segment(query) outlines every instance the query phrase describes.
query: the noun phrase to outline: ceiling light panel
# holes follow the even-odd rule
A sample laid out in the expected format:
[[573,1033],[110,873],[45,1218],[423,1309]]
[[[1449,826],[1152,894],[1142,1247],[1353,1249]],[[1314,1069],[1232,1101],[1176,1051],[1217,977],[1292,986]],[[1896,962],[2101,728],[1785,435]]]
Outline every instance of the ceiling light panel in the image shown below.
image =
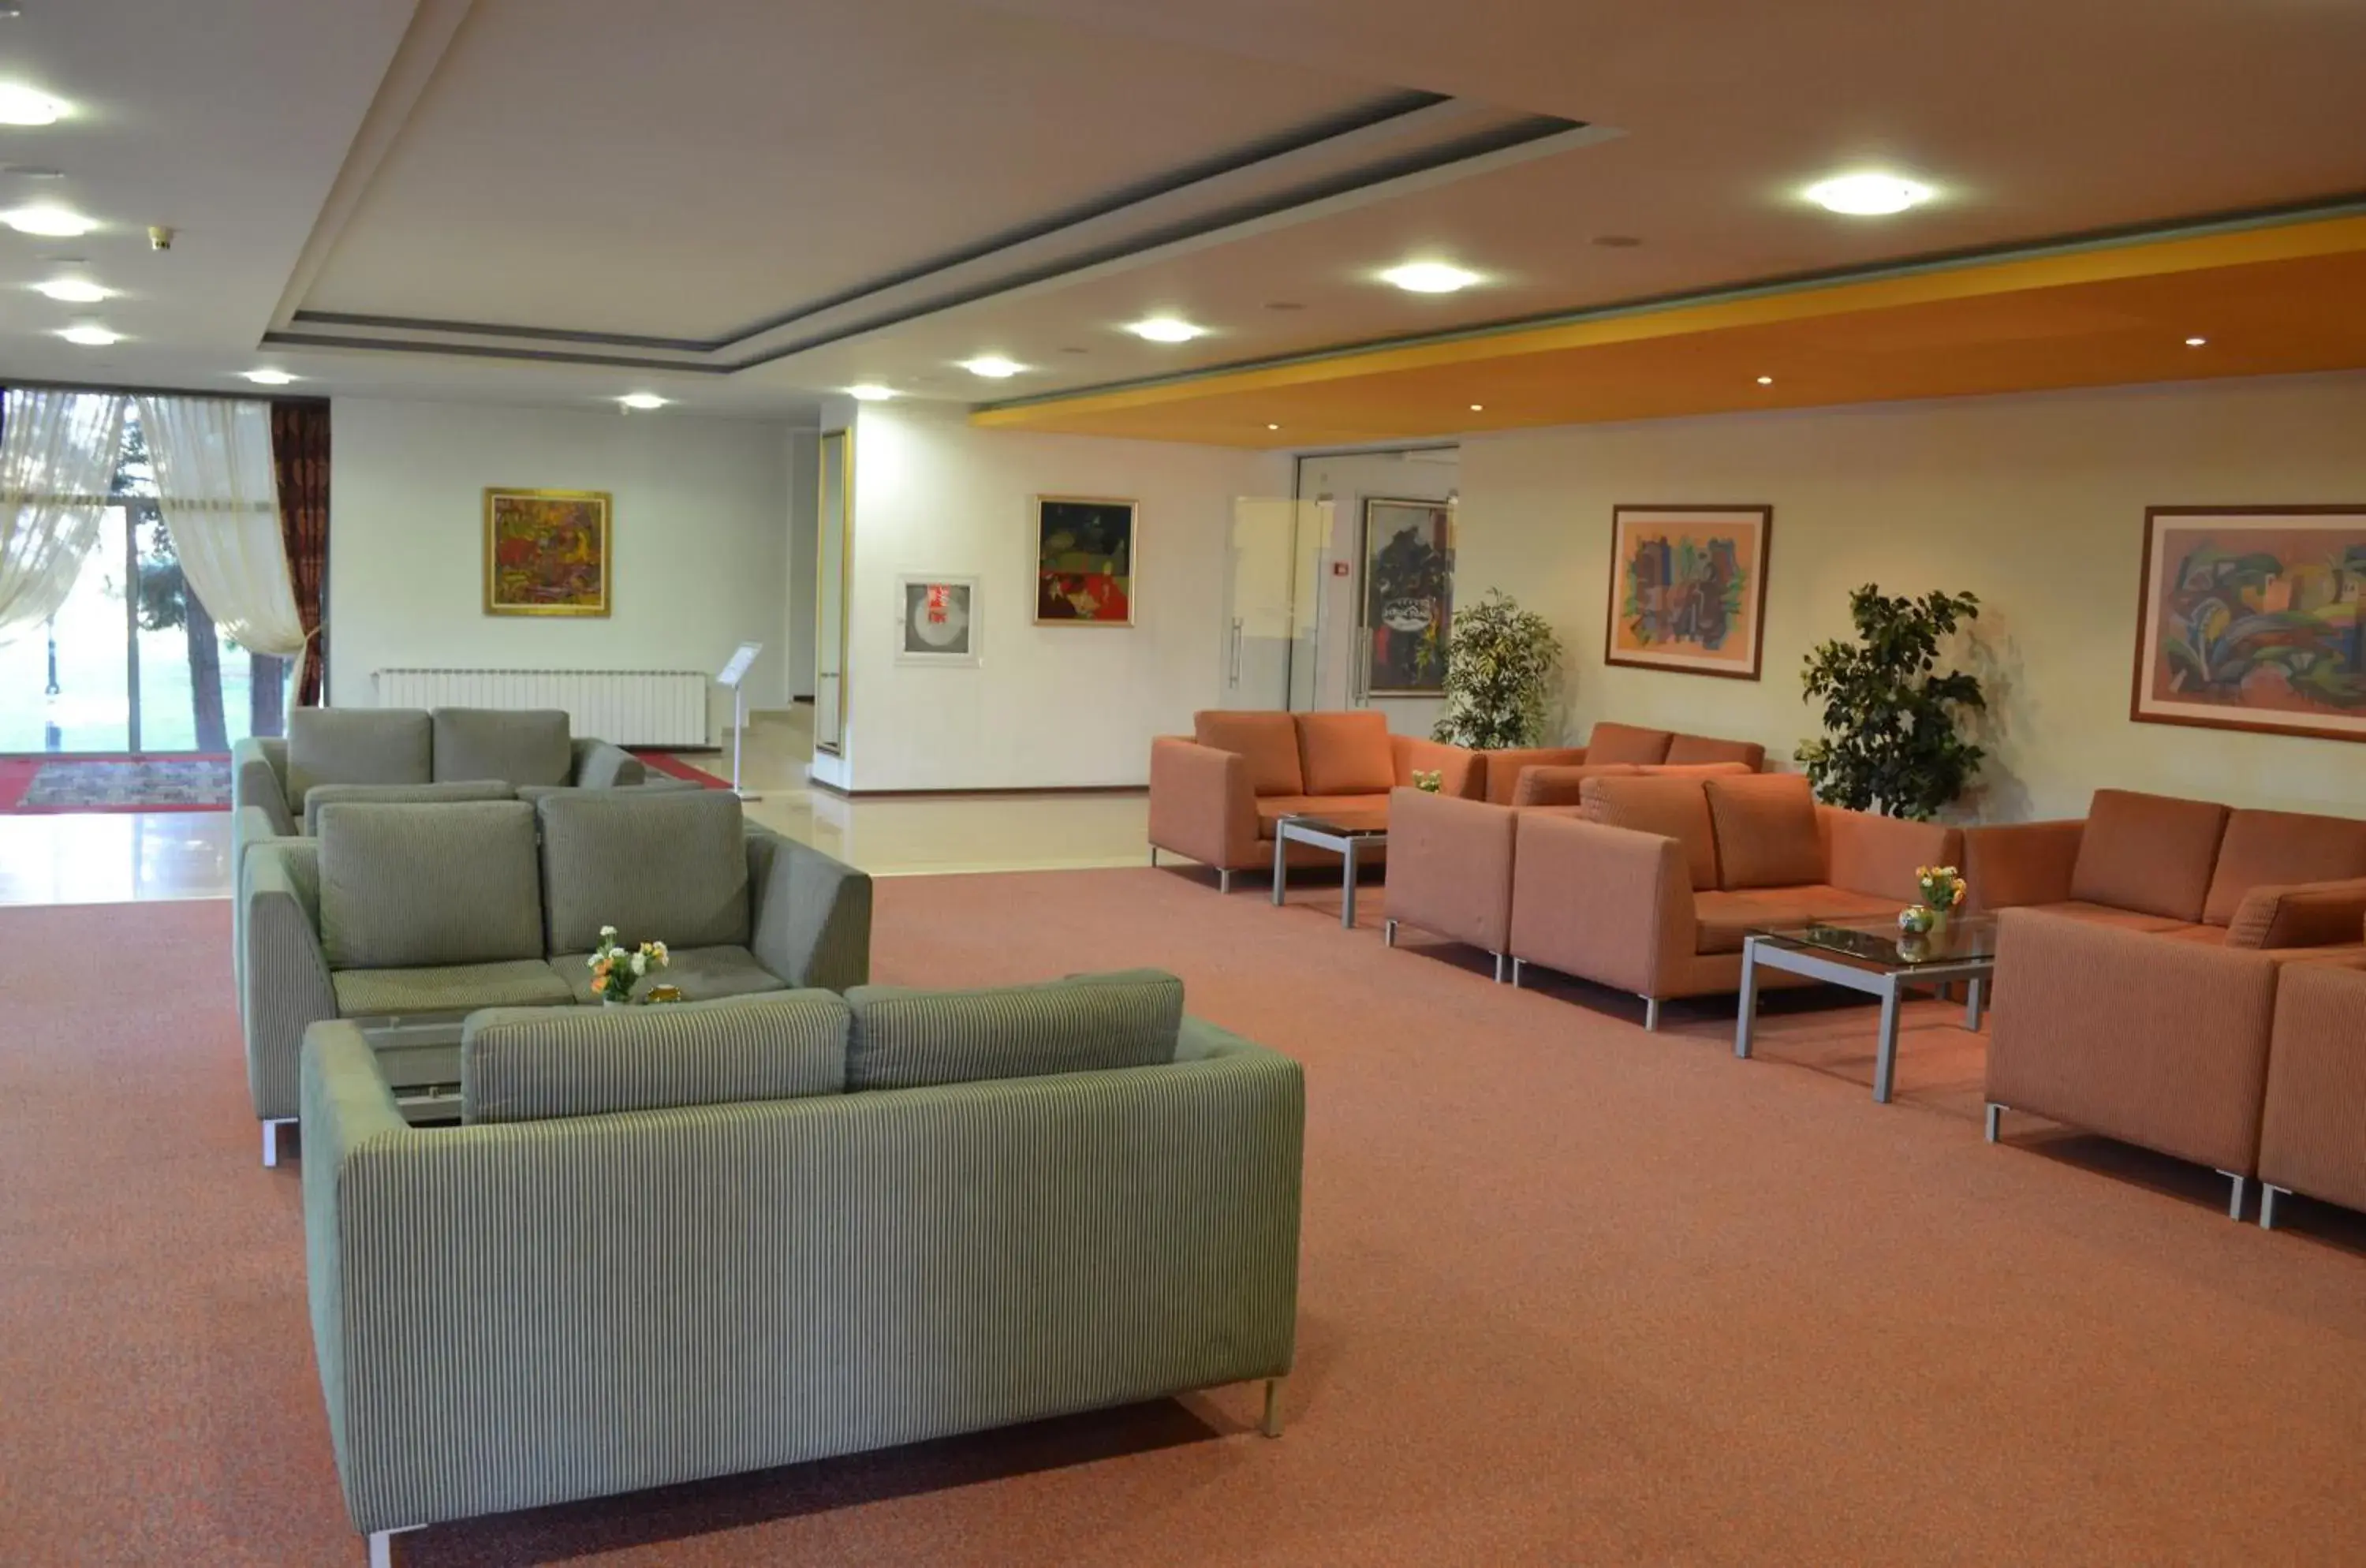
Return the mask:
[[38,283],[32,286],[39,292],[54,300],[70,303],[84,304],[100,302],[111,297],[112,291],[82,278],[57,278]]
[[72,343],[84,346],[107,346],[121,341],[122,335],[102,326],[93,325],[75,325],[62,330],[58,335]]
[[0,84],[0,125],[31,127],[53,124],[66,114],[66,105],[55,98],[22,84]]
[[1888,173],[1867,171],[1835,176],[1808,186],[1805,194],[1808,199],[1833,212],[1852,216],[1885,216],[1898,213],[1929,200],[1935,193],[1929,186]]
[[620,396],[616,400],[624,407],[629,410],[648,412],[668,406],[670,400],[657,394],[647,392],[636,392]]
[[1453,265],[1436,261],[1425,261],[1407,264],[1387,270],[1380,275],[1382,280],[1406,291],[1427,294],[1443,294],[1456,292],[1481,281],[1480,275]]
[[1188,342],[1205,334],[1204,329],[1173,316],[1159,316],[1132,323],[1125,330],[1147,341],[1163,344],[1178,344]]
[[44,237],[72,238],[87,233],[96,227],[94,221],[66,209],[49,205],[37,205],[16,209],[0,214],[0,221],[20,232]]
[[258,368],[242,373],[244,378],[260,385],[274,386],[284,386],[296,381],[299,378],[282,370],[272,368]]
[[1003,356],[988,355],[962,362],[962,367],[979,377],[993,379],[1008,378],[1020,373],[1025,367]]

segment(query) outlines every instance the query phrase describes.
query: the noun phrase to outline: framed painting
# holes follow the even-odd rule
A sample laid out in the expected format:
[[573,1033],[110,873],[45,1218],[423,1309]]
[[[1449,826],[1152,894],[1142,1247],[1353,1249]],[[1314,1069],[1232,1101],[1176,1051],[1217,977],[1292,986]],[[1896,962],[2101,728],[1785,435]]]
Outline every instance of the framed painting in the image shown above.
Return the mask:
[[1041,495],[1035,497],[1036,595],[1034,624],[1055,626],[1132,626],[1139,502],[1126,499]]
[[2158,507],[2147,510],[2131,716],[2134,720],[2366,741],[2366,504],[2352,506]]
[[899,663],[975,667],[981,662],[979,581],[974,577],[904,577],[898,579],[899,615],[897,659]]
[[1361,549],[1362,582],[1360,626],[1364,649],[1363,693],[1369,696],[1434,696],[1443,694],[1450,628],[1454,566],[1453,510],[1449,502],[1369,497],[1363,502]]
[[610,615],[611,495],[606,492],[487,488],[484,492],[484,609],[488,615],[603,616]]
[[1614,506],[1606,662],[1752,681],[1761,678],[1766,579],[1773,508],[1765,505]]

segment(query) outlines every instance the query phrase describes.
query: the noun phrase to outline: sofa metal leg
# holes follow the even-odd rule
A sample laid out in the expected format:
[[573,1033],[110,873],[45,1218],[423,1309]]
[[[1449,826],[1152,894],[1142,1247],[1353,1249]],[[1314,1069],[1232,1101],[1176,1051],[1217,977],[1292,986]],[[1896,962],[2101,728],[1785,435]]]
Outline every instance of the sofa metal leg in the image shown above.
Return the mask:
[[2289,1190],[2262,1181],[2259,1222],[2262,1229],[2274,1229],[2274,1213],[2277,1198],[2281,1195],[2289,1195]]
[[2000,1140],[2001,1113],[2009,1108],[2000,1103],[1991,1101],[1985,1104],[1985,1140],[1992,1145]]
[[370,1568],[393,1568],[395,1558],[393,1540],[397,1536],[411,1533],[424,1527],[413,1526],[370,1532],[367,1539]]
[[1158,846],[1152,844],[1149,848],[1149,865],[1154,868],[1158,866]]
[[2248,1179],[2242,1175],[2221,1169],[2217,1173],[2227,1178],[2231,1184],[2228,1215],[2230,1219],[2240,1221],[2243,1217]]
[[1384,946],[1394,948],[1398,923],[1395,919],[1383,919],[1383,937]]
[[1645,1008],[1644,1026],[1647,1032],[1657,1032],[1660,1026],[1661,1010],[1661,999],[1653,997],[1644,997]]
[[1229,869],[1219,869],[1219,894],[1229,894],[1232,886],[1233,872]]
[[1521,987],[1525,961],[1515,956],[1511,960],[1509,984],[1515,989]]
[[1267,1380],[1265,1386],[1264,1412],[1260,1425],[1261,1434],[1269,1438],[1277,1438],[1281,1435],[1280,1393],[1284,1380],[1279,1378]]
[[1493,954],[1494,964],[1494,983],[1503,984],[1506,978],[1507,954],[1498,952]]
[[261,1125],[263,1166],[267,1168],[276,1168],[279,1162],[280,1129],[294,1125],[295,1118],[264,1119]]

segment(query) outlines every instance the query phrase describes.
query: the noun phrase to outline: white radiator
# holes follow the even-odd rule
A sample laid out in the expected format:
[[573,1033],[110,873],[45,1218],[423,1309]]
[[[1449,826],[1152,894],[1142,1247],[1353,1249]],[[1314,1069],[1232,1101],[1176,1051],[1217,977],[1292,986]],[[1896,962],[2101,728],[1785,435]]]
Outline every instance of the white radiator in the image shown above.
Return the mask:
[[673,746],[697,748],[708,745],[708,674],[699,671],[480,670],[477,669],[382,669],[376,672],[377,701],[379,706],[399,708],[469,707],[505,709],[563,709],[569,714],[573,733],[626,746]]

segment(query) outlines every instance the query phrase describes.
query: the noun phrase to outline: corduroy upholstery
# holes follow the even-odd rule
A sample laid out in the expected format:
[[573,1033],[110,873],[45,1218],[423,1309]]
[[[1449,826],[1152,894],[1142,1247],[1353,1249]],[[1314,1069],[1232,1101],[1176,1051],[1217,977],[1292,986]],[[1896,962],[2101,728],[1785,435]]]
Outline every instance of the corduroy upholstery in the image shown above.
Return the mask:
[[1192,1020],[1169,1063],[1121,1070],[440,1129],[407,1127],[358,1031],[331,1024],[306,1041],[303,1062],[304,1217],[311,1329],[338,1476],[353,1527],[365,1533],[660,1486],[1286,1374],[1293,1355],[1304,1099],[1298,1064]]
[[2297,962],[2280,972],[2260,1133],[2258,1173],[2266,1184],[2359,1210],[2366,1210],[2366,968]]
[[543,906],[537,888],[534,810],[521,802],[505,801],[444,805],[332,805],[321,810],[319,862],[321,949],[332,970],[415,967],[537,959],[543,955]]
[[1482,763],[1483,783],[1481,794],[1489,802],[1500,805],[1514,804],[1519,780],[1528,769],[1536,767],[1563,768],[1588,765],[1585,747],[1510,749],[1479,753]]
[[1303,794],[1316,795],[1386,794],[1397,782],[1386,717],[1376,711],[1350,711],[1294,714],[1300,752]]
[[2218,852],[2202,917],[2206,924],[2229,926],[2253,888],[2366,879],[2366,820],[2287,812],[2238,809],[2229,815]]
[[1517,812],[1501,806],[1402,788],[1391,799],[1387,902],[1389,919],[1496,953],[1508,952]]
[[1515,807],[1582,806],[1583,784],[1588,778],[1636,776],[1643,771],[1639,765],[1627,763],[1588,764],[1572,765],[1533,765],[1521,769],[1508,804]]
[[685,948],[747,945],[750,932],[749,879],[740,801],[726,791],[655,794],[592,792],[553,794],[536,801],[545,849],[541,868],[551,951],[586,953],[597,945],[602,927],[613,925],[625,947],[658,939]]
[[286,799],[292,811],[301,811],[308,790],[322,783],[426,784],[433,780],[431,719],[427,712],[417,710],[356,708],[299,708],[287,715]]
[[1309,794],[1303,779],[1297,727],[1292,715],[1286,712],[1206,710],[1194,715],[1194,741],[1200,745],[1243,757],[1250,788],[1257,796]]
[[332,969],[331,981],[337,1003],[337,1015],[345,1018],[462,1014],[484,1008],[562,1006],[573,999],[562,976],[549,962],[535,959],[399,968]]
[[2073,876],[2086,824],[2079,819],[1971,827],[1964,830],[1964,858],[1959,866],[1967,885],[1966,904],[1969,911],[1987,913],[2011,907],[2056,906],[2070,901]]
[[2366,879],[2282,886],[2254,886],[2247,893],[2224,932],[2224,944],[2231,948],[2274,949],[2334,945],[2358,941],[2366,926]]
[[463,1031],[460,1052],[463,1121],[471,1123],[525,1121],[841,1092],[851,1013],[843,998],[824,990],[800,990],[720,1001],[592,1009],[487,1010],[471,1015]]
[[859,987],[846,995],[853,1019],[847,1054],[846,1080],[849,1090],[888,1089],[1146,1066],[1172,1059],[1183,1014],[1183,982],[1155,969],[1075,976],[1036,985],[966,990],[931,990],[888,987]]
[[1587,761],[1597,764],[1622,762],[1639,764],[1659,764],[1666,761],[1674,738],[1672,732],[1608,721],[1597,721],[1594,726],[1585,749]]
[[1692,887],[1697,890],[1718,886],[1717,843],[1703,780],[1695,778],[1629,777],[1599,777],[1585,781],[1581,787],[1582,809],[1587,821],[1674,839],[1682,847]]
[[2191,923],[2201,921],[2229,810],[2220,804],[2118,790],[2098,790],[2093,797],[2072,875],[2071,898]]
[[1717,844],[1717,887],[1727,890],[1793,887],[1819,883],[1825,874],[1825,852],[1809,781],[1802,774],[1759,774],[1739,777],[1709,777],[1701,784]]
[[1763,743],[1723,739],[1679,733],[1673,736],[1662,761],[1669,766],[1685,766],[1710,763],[1739,763],[1754,773],[1763,769],[1765,750]]
[[493,779],[409,784],[320,784],[307,792],[302,813],[302,835],[317,838],[321,807],[337,804],[360,805],[371,804],[400,805],[459,804],[516,799],[516,791],[509,784]]
[[437,782],[490,779],[504,780],[513,785],[569,784],[576,767],[568,713],[558,710],[501,710],[445,707],[432,711],[432,775]]

